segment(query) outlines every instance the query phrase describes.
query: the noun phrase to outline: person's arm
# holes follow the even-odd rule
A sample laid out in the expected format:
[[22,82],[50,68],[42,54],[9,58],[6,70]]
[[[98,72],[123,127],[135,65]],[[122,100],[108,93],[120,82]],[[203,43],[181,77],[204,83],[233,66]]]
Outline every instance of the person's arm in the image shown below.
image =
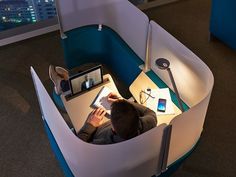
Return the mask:
[[86,122],[84,125],[77,134],[78,137],[82,140],[86,142],[92,141],[91,140],[93,135],[96,131],[97,128],[90,124]]
[[98,126],[100,126],[103,122],[104,115],[106,114],[106,110],[104,108],[100,107],[94,110],[89,114],[88,118],[85,123],[83,127],[80,130],[77,135],[78,137],[84,141],[88,142],[92,140],[93,136],[93,135],[96,131]]
[[136,109],[138,112],[141,123],[141,127],[140,127],[142,132],[144,132],[150,130],[152,128],[156,127],[157,123],[157,120],[156,113],[150,109],[140,104],[132,102],[130,102]]
[[124,99],[116,93],[112,92],[108,94],[107,97],[108,103],[109,101],[112,105],[112,103],[119,100],[120,99]]

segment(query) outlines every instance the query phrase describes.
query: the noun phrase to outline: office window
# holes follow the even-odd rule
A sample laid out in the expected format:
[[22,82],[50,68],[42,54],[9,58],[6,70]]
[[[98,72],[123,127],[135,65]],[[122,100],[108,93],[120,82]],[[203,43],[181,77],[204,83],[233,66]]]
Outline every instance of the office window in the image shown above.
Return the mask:
[[0,0],[0,32],[3,31],[21,26],[29,24],[33,24],[42,20],[46,20],[52,18],[56,15],[55,4],[54,0]]

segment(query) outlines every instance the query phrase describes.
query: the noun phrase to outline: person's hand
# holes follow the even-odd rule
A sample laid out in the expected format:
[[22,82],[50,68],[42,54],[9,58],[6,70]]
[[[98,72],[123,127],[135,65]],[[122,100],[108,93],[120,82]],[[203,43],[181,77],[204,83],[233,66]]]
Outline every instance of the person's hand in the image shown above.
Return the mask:
[[100,108],[95,109],[90,113],[88,117],[87,122],[88,123],[95,127],[96,127],[100,126],[103,122],[104,117],[106,113],[106,110],[102,107],[98,107]]
[[112,103],[120,99],[121,97],[117,94],[113,92],[112,92],[108,94],[107,98],[108,102],[111,102]]

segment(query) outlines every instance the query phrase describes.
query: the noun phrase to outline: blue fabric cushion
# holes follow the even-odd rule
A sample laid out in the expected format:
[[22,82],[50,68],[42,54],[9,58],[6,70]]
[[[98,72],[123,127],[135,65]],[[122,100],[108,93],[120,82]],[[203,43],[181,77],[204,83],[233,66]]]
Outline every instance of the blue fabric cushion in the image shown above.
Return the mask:
[[96,62],[104,64],[108,66],[114,73],[114,75],[118,76],[125,84],[130,85],[132,82],[138,75],[141,71],[139,65],[144,63],[136,54],[125,42],[118,34],[109,27],[103,26],[102,31],[98,31],[96,25],[82,27],[66,32],[67,38],[62,40],[64,50],[64,54],[65,62],[69,70],[85,63],[89,63]]
[[53,99],[58,108],[59,108],[64,111],[65,111],[65,108],[60,96],[61,95],[57,95],[53,89]]

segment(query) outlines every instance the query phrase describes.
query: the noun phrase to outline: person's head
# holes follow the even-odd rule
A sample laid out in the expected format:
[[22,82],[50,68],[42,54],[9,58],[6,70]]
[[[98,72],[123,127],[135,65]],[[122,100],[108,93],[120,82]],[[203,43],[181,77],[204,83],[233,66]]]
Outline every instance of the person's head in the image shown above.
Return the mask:
[[134,137],[137,136],[138,133],[139,119],[138,113],[134,106],[130,103],[124,100],[119,100],[114,102],[113,102],[111,106],[111,122],[113,127],[115,131],[121,138],[126,139],[126,140]]
[[85,81],[88,81],[88,75],[85,75]]

